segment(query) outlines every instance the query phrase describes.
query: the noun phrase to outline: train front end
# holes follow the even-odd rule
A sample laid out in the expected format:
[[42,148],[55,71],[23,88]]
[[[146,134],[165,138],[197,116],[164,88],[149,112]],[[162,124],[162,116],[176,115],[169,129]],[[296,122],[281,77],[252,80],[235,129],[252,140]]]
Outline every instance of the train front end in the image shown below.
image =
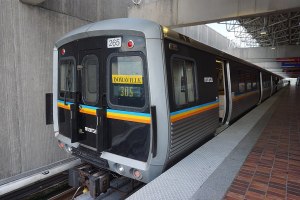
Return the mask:
[[55,134],[62,148],[85,161],[103,169],[107,169],[128,177],[147,182],[153,178],[149,171],[149,159],[153,154],[152,142],[153,138],[152,130],[155,122],[155,110],[150,106],[146,43],[144,32],[129,30],[101,30],[97,25],[93,24],[72,32],[57,43],[54,52],[54,107],[54,120]]

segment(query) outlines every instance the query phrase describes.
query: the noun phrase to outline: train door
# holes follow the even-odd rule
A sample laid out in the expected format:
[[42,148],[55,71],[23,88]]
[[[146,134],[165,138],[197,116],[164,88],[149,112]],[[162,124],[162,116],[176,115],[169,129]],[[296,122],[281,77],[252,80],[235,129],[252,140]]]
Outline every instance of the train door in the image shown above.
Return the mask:
[[262,73],[261,71],[259,75],[260,87],[260,99],[258,104],[260,104],[263,100],[264,91],[263,90],[263,78]]
[[104,67],[102,66],[102,62],[101,49],[96,49],[92,50],[83,50],[79,51],[78,60],[80,65],[77,66],[78,75],[79,79],[80,97],[79,101],[80,101],[78,116],[78,126],[79,134],[85,135],[78,141],[81,145],[94,150],[100,151],[104,149],[107,145],[107,141],[106,132],[102,131],[106,128],[105,124],[106,112],[104,99],[105,101],[105,82]]
[[224,62],[219,60],[216,60],[217,68],[217,72],[218,90],[219,108],[219,122],[222,124],[226,121],[225,116],[226,116],[227,108],[226,93],[225,80],[226,80],[224,68]]

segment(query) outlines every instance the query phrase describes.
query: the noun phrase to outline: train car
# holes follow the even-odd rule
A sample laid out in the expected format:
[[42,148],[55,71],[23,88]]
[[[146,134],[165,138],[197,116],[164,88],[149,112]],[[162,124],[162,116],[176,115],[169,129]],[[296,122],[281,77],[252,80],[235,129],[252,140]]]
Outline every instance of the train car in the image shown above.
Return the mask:
[[259,80],[259,76],[260,72],[258,69],[254,68],[241,64],[237,62],[230,62],[231,92],[232,105],[231,114],[229,121],[235,120],[242,114],[255,106],[259,103],[260,97],[260,92],[259,87],[260,85]]
[[261,75],[261,102],[265,100],[272,95],[272,90],[271,81],[272,83],[271,76],[272,78],[271,74],[270,74],[266,72],[262,72]]
[[180,159],[199,146],[205,139],[214,135],[218,127],[224,124],[229,124],[257,104],[271,95],[270,85],[271,76],[278,77],[254,65],[198,42],[151,21],[136,19],[114,19],[94,23],[81,27],[67,34],[56,43],[53,56],[53,111],[55,135],[59,142],[60,146],[85,161],[105,170],[117,173],[146,183],[152,180]]

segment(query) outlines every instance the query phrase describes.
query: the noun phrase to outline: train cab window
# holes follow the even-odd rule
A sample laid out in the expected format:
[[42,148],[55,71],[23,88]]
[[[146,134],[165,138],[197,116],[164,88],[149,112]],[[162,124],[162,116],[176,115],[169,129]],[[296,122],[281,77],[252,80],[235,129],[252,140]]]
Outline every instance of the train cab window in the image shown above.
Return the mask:
[[82,93],[83,101],[86,103],[94,105],[98,102],[99,94],[99,67],[98,58],[94,55],[86,55],[83,59],[82,64],[83,68],[82,79]]
[[195,65],[193,61],[183,59],[179,58],[173,58],[171,62],[172,70],[173,86],[174,96],[174,100],[177,107],[179,107],[189,103],[191,103],[196,101],[196,97],[195,76],[196,76],[195,69]]
[[146,105],[145,90],[144,63],[142,57],[133,55],[134,56],[114,56],[110,58],[110,81],[109,85],[110,89],[109,100],[111,104],[119,106],[124,106],[131,107],[142,108]]
[[59,63],[59,96],[63,98],[64,98],[66,94],[66,98],[70,98],[71,96],[70,92],[75,92],[76,88],[75,79],[76,76],[75,63],[74,59],[70,58],[65,58],[67,59],[62,59]]

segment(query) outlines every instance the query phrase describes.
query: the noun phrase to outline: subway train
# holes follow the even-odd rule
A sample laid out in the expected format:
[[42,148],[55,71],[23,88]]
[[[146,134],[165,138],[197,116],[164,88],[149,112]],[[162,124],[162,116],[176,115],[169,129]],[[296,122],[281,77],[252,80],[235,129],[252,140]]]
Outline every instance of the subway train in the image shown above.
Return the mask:
[[240,59],[196,41],[186,36],[151,21],[139,19],[112,19],[89,24],[76,29],[68,33],[56,42],[53,53],[53,109],[54,131],[60,146],[73,155],[104,170],[147,183],[154,179],[175,163],[198,147],[208,138],[214,136],[218,128],[229,125],[252,108],[264,101],[278,90],[283,87],[283,81],[281,77]]

